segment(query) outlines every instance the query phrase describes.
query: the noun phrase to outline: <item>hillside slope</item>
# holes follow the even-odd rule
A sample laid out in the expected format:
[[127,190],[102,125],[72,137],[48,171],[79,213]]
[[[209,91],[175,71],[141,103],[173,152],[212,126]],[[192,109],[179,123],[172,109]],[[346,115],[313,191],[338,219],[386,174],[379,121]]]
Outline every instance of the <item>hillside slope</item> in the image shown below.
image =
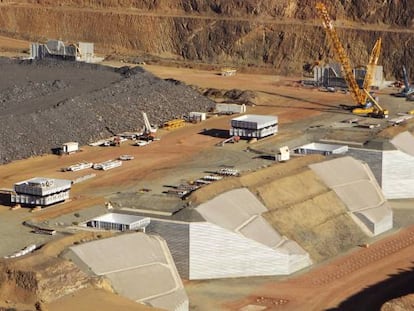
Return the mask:
[[[328,47],[325,33],[321,27],[314,8],[315,0],[286,0],[282,1],[268,0],[230,1],[210,0],[206,1],[150,0],[141,1],[129,0],[122,1],[74,0],[61,0],[59,7],[51,0],[23,0],[18,2],[3,0],[0,6],[0,28],[5,35],[35,40],[51,38],[59,38],[70,41],[94,41],[105,53],[144,54],[181,61],[229,64],[241,67],[262,66],[269,68],[278,73],[288,75],[300,73],[304,64],[333,57],[332,50]],[[367,64],[368,55],[376,39],[381,35],[384,43],[381,61],[389,78],[401,75],[401,66],[406,63],[409,72],[414,72],[414,65],[406,60],[414,58],[412,18],[414,7],[407,1],[382,1],[370,0],[347,2],[336,0],[329,3],[331,14],[337,21],[336,25],[342,41],[354,65]]]

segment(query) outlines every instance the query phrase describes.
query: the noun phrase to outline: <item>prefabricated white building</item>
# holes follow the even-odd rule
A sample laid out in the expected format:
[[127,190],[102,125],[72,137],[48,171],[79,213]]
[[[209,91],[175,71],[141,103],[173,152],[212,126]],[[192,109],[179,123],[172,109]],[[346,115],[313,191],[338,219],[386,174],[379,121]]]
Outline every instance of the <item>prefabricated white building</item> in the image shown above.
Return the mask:
[[244,115],[233,119],[232,118],[231,123],[230,136],[237,136],[249,138],[260,138],[275,134],[278,130],[278,116],[258,115]]
[[216,106],[216,111],[220,114],[236,114],[245,113],[246,111],[246,106],[245,104],[241,104],[223,103],[217,103]]
[[343,154],[347,152],[348,150],[348,146],[344,145],[339,145],[320,143],[310,143],[305,145],[298,147],[294,149],[294,153],[301,154],[321,154],[326,155],[339,154]]
[[87,226],[99,229],[112,230],[122,231],[135,230],[139,229],[145,231],[146,226],[148,226],[150,222],[150,218],[133,215],[122,214],[118,213],[109,213],[104,215],[103,215],[87,221]]
[[79,151],[79,143],[77,142],[68,142],[63,144],[61,149],[62,151],[62,153],[67,154],[73,153]]
[[45,206],[64,201],[69,198],[69,191],[70,191],[72,182],[70,180],[56,179],[50,178],[36,177],[31,179],[17,183],[14,186],[15,194],[11,194],[11,203]]

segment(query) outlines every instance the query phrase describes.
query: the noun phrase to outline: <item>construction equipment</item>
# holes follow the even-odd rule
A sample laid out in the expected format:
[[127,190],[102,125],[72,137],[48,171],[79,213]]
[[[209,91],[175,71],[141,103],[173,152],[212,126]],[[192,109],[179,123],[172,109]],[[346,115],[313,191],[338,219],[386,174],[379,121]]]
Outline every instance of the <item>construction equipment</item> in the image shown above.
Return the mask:
[[365,89],[363,89],[363,90],[368,98],[365,105],[360,108],[358,107],[353,109],[352,113],[358,115],[366,115],[370,117],[379,118],[388,118],[389,113],[388,110],[384,109],[379,105],[377,100]]
[[142,112],[143,117],[144,121],[144,129],[142,134],[136,137],[138,139],[146,141],[151,141],[155,140],[155,136],[154,133],[156,133],[157,129],[158,128],[151,126],[151,125],[145,112]]
[[170,130],[182,127],[185,125],[185,120],[183,119],[175,119],[168,121],[164,123],[163,128],[167,130]]
[[412,100],[410,99],[414,93],[414,88],[410,86],[407,73],[405,66],[402,67],[404,82],[404,87],[402,91],[393,95],[397,97],[406,97],[407,99],[408,100]]
[[[333,25],[332,21],[324,4],[319,1],[316,5],[317,11],[321,18],[325,29],[332,42],[336,55],[342,66],[342,71],[353,99],[357,106],[352,112],[358,115],[365,115],[373,117],[385,118],[388,117],[388,111],[382,108],[374,98],[364,89],[361,91],[355,79],[349,59],[340,41],[337,33]],[[376,42],[370,59],[370,63],[376,63],[378,60],[381,43]],[[368,76],[366,84],[372,83]]]
[[[372,85],[374,74],[378,61],[380,54],[382,42],[382,38],[378,38],[372,50],[367,67],[363,84],[363,89],[368,90],[369,90]],[[365,93],[364,92],[363,97],[365,103],[367,99],[367,97]]]

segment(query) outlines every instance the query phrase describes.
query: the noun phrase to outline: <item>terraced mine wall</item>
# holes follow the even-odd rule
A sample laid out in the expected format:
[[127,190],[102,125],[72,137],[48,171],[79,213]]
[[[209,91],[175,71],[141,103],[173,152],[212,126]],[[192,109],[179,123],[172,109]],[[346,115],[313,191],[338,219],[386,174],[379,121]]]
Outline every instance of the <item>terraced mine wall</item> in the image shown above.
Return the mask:
[[[0,5],[0,28],[6,35],[33,40],[56,38],[71,41],[93,41],[104,53],[120,53],[134,55],[146,54],[174,61],[187,61],[195,63],[223,64],[249,68],[258,67],[270,69],[276,73],[287,75],[300,74],[305,63],[332,59],[334,55],[314,8],[315,0],[253,1],[195,0],[189,1],[167,0],[135,1],[62,0],[57,7],[52,0],[23,0],[18,2],[5,0]],[[401,67],[404,63],[414,78],[414,63],[405,61],[414,57],[412,18],[414,10],[406,1],[381,2],[372,0],[347,2],[336,0],[329,2],[330,14],[335,19],[339,35],[354,66],[366,64],[375,40],[381,36],[384,42],[380,62],[383,66],[387,78],[401,77]]]
[[213,102],[184,84],[174,81],[160,79],[138,67],[132,69],[125,67],[117,69],[109,67],[72,62],[54,61],[14,61],[0,58],[0,69],[2,73],[0,80],[0,164],[14,160],[47,153],[69,141],[77,141],[82,145],[126,131],[139,130],[144,124],[142,112],[146,112],[152,124],[161,124],[168,120],[176,118],[191,111],[206,111],[215,106]]

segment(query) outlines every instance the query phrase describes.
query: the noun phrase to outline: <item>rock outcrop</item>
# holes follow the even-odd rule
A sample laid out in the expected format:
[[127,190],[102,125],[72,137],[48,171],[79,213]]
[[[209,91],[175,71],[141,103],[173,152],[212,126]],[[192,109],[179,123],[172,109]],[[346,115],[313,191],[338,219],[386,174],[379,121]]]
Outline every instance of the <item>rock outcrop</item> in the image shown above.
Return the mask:
[[[289,75],[301,73],[303,65],[318,60],[328,60],[333,58],[333,51],[328,45],[326,36],[314,8],[316,0],[285,0],[281,1],[269,0],[260,1],[254,0],[238,1],[210,0],[204,1],[152,0],[140,1],[62,0],[57,7],[51,0],[23,0],[19,2],[4,0],[0,6],[0,29],[8,35],[35,40],[50,38],[59,38],[70,41],[92,41],[106,53],[121,53],[133,55],[146,54],[172,60],[232,65],[240,67],[264,67],[280,74]],[[406,60],[414,58],[412,19],[414,7],[406,1],[380,1],[368,0],[347,2],[335,0],[328,3],[331,16],[335,19],[339,35],[354,66],[367,64],[369,54],[376,39],[381,36],[384,43],[380,63],[384,65],[386,75],[390,80],[395,76],[401,76],[401,67],[404,63],[414,74],[414,65]]]

